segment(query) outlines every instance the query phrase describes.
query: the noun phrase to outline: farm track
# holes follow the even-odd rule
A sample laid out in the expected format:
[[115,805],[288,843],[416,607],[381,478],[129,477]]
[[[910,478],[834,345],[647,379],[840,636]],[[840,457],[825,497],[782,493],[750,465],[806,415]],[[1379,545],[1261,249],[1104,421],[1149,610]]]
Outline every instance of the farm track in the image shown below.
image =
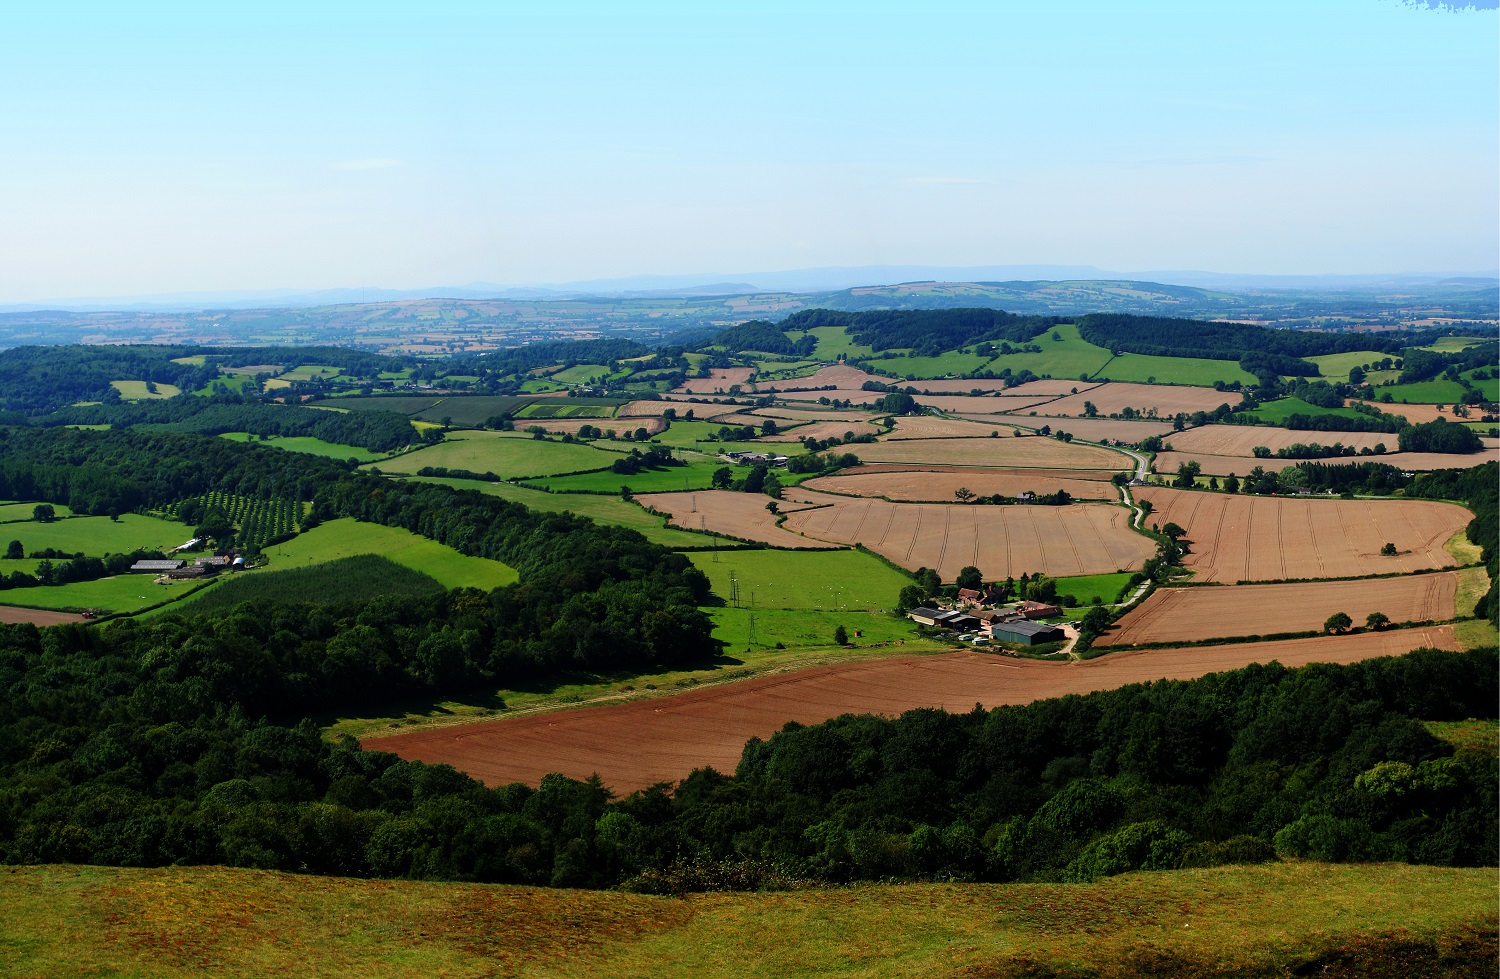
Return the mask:
[[1052,663],[970,652],[886,659],[808,669],[657,698],[431,729],[364,740],[364,747],[432,763],[448,763],[493,786],[517,781],[535,784],[547,773],[558,772],[581,779],[597,772],[614,791],[626,792],[681,778],[703,765],[732,772],[749,737],[768,737],[790,720],[812,725],[845,713],[897,714],[926,706],[965,712],[977,702],[990,707],[1095,691],[1156,679],[1185,679],[1274,659],[1289,667],[1314,662],[1346,663],[1426,645],[1457,649],[1450,626],[1434,628],[1263,644],[1120,652],[1084,662]]

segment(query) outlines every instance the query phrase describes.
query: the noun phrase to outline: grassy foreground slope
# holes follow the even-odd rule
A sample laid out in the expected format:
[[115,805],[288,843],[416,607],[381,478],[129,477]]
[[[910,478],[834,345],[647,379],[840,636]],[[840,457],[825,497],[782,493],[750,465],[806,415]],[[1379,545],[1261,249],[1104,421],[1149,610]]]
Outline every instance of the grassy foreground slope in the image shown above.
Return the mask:
[[216,868],[114,869],[83,867],[25,867],[0,871],[0,955],[12,975],[227,976],[278,974],[416,976],[861,976],[1300,976],[1492,976],[1496,944],[1492,872],[1389,865],[1341,866],[1301,863],[1129,875],[1090,885],[912,885],[670,897],[497,886],[324,878]]

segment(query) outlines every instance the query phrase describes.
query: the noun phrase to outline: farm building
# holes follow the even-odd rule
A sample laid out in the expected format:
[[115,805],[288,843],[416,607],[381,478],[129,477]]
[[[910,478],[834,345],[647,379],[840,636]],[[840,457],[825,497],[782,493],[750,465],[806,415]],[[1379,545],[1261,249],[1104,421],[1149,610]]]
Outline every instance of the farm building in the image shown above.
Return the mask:
[[1018,613],[1028,619],[1038,619],[1054,617],[1062,614],[1062,610],[1059,606],[1028,600],[1017,603],[1016,608]]
[[989,624],[988,633],[996,641],[1026,645],[1037,645],[1065,640],[1066,636],[1061,628],[1043,623],[1023,621],[1000,622],[996,621]]
[[940,615],[944,614],[942,610],[926,607],[912,608],[908,613],[908,618],[923,625],[935,626]]
[[159,574],[177,571],[184,567],[186,561],[174,559],[148,559],[135,562],[129,569],[129,573]]
[[980,591],[974,589],[960,588],[958,592],[958,598],[961,603],[965,604],[976,605],[981,604],[983,597]]
[[968,630],[977,629],[980,625],[980,619],[972,615],[954,610],[944,610],[925,607],[918,607],[908,611],[908,618],[923,625],[960,630]]

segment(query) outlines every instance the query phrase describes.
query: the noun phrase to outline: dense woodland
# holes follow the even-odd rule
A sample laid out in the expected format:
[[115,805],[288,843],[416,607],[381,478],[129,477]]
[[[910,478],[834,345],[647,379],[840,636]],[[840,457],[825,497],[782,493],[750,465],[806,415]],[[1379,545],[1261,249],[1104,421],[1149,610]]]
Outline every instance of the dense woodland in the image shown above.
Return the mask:
[[876,352],[909,347],[915,356],[934,356],[951,349],[980,341],[1007,341],[1022,343],[1063,320],[1053,317],[1024,317],[993,309],[889,310],[861,312],[842,312],[818,309],[796,313],[779,323],[783,331],[798,331],[827,326],[843,326],[857,343],[870,345]]
[[375,410],[339,412],[289,405],[268,404],[223,394],[215,398],[181,397],[124,404],[64,408],[45,419],[45,424],[105,424],[154,431],[215,435],[232,432],[246,432],[259,436],[306,436],[337,444],[351,445],[377,452],[389,452],[424,440],[403,413]]

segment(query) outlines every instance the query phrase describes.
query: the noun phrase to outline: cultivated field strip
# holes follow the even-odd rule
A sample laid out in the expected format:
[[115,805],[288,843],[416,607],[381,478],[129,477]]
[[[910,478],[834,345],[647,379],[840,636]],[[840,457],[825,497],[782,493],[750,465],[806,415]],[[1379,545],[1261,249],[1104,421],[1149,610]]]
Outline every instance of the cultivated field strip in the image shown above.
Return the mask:
[[[1150,501],[1154,508],[1149,521],[1162,525],[1174,522],[1186,530],[1191,552],[1182,561],[1202,581],[1224,582],[1349,577],[1388,572],[1407,572],[1452,566],[1456,563],[1442,546],[1473,518],[1467,509],[1451,504],[1412,500],[1352,500],[1262,497],[1148,487],[1137,490],[1137,498]],[[1394,557],[1379,554],[1386,542],[1394,543],[1400,553]]]
[[878,434],[884,430],[866,422],[842,421],[822,421],[798,425],[797,427],[785,430],[776,435],[764,437],[761,441],[774,442],[780,441],[789,442],[801,441],[810,438],[821,440],[832,438],[844,438],[851,434],[855,435]]
[[1128,407],[1142,413],[1154,408],[1157,416],[1169,418],[1179,412],[1213,411],[1221,404],[1229,403],[1231,407],[1241,399],[1237,393],[1222,392],[1210,387],[1152,385],[1124,382],[1108,382],[1095,388],[1049,402],[1037,413],[1055,416],[1084,415],[1086,402],[1093,404],[1100,415],[1106,416],[1121,412]]
[[869,421],[879,416],[871,412],[849,409],[826,409],[795,407],[776,406],[754,409],[749,413],[757,416],[802,421]]
[[984,396],[940,395],[918,395],[914,398],[919,404],[945,412],[967,415],[992,415],[1027,411],[1052,401],[1054,397],[1047,395],[1019,396]]
[[927,415],[899,417],[895,418],[892,432],[885,437],[883,441],[896,441],[914,439],[977,437],[1011,437],[1014,431],[1013,425],[996,420],[966,420]]
[[[1350,465],[1368,462],[1385,464],[1407,472],[1421,472],[1477,466],[1500,456],[1496,451],[1489,450],[1473,454],[1413,453],[1392,452],[1380,455],[1332,457],[1310,461],[1333,465]],[[1197,463],[1203,476],[1224,476],[1232,474],[1242,477],[1258,465],[1269,472],[1278,472],[1285,467],[1297,465],[1300,460],[1277,458],[1255,458],[1249,455],[1237,456],[1175,452],[1162,452],[1155,457],[1155,468],[1160,473],[1173,475],[1184,461]],[[1388,436],[1390,446],[1395,446],[1395,436]]]
[[817,539],[851,545],[859,543],[907,568],[931,567],[950,582],[965,565],[976,565],[990,581],[1039,571],[1055,577],[1100,574],[1136,568],[1155,552],[1153,542],[1127,528],[1129,513],[1124,507],[1101,504],[1076,504],[1064,507],[894,503],[821,494],[798,488],[787,492],[788,499],[826,505],[789,514],[784,527]]
[[748,367],[712,368],[710,378],[691,378],[675,390],[680,393],[699,394],[711,394],[717,392],[727,392],[731,386],[740,385],[748,392],[754,389],[748,383],[754,369]]
[[1106,633],[1095,645],[1100,646],[1202,641],[1209,639],[1320,631],[1329,616],[1340,611],[1349,614],[1356,625],[1362,625],[1370,612],[1384,613],[1393,623],[1444,620],[1455,617],[1456,573],[1437,573],[1386,579],[1290,584],[1170,588],[1159,589]]
[[[801,537],[776,525],[777,518],[765,508],[770,499],[764,495],[721,490],[641,494],[635,498],[644,506],[669,516],[669,523],[690,530],[719,534],[743,540],[760,541],[774,546],[788,548],[832,548],[839,544]],[[793,511],[808,505],[788,500],[778,504],[782,512]]]
[[1076,498],[1112,501],[1120,500],[1119,491],[1106,479],[1074,478],[1072,470],[1036,470],[974,469],[974,470],[861,472],[814,478],[799,485],[805,488],[855,496],[882,497],[895,501],[948,502],[959,488],[965,488],[982,497],[998,494],[1013,498],[1024,492],[1051,494],[1063,489]]
[[1012,416],[1002,416],[993,420],[998,424],[1034,429],[1046,426],[1055,431],[1065,431],[1079,438],[1089,441],[1122,441],[1128,443],[1135,443],[1151,435],[1164,435],[1172,431],[1172,423],[1166,422],[1071,417],[1067,418],[1054,418],[1020,413]]
[[1236,456],[1251,456],[1254,447],[1263,446],[1274,452],[1298,444],[1319,444],[1327,446],[1337,443],[1356,449],[1367,448],[1373,450],[1379,444],[1393,451],[1397,448],[1396,436],[1387,433],[1294,431],[1290,429],[1259,426],[1212,424],[1176,433],[1162,440],[1170,450],[1185,453]]
[[1064,442],[1038,436],[1021,438],[939,438],[884,441],[856,447],[858,456],[864,462],[877,463],[881,462],[1010,468],[1084,469],[1126,470],[1134,466],[1131,458],[1119,452],[1091,445]]
[[642,789],[660,781],[674,781],[703,766],[733,772],[747,739],[768,737],[789,721],[813,725],[846,713],[897,715],[916,708],[944,708],[962,713],[978,703],[991,707],[1109,689],[1156,679],[1186,679],[1274,660],[1292,668],[1314,662],[1347,663],[1377,656],[1401,654],[1421,645],[1457,650],[1450,626],[1270,643],[1119,652],[1080,663],[1054,663],[967,652],[847,663],[709,687],[674,696],[418,731],[362,740],[365,749],[391,751],[407,759],[449,764],[493,786],[520,781],[535,785],[551,771],[582,779],[596,773],[617,793]]

